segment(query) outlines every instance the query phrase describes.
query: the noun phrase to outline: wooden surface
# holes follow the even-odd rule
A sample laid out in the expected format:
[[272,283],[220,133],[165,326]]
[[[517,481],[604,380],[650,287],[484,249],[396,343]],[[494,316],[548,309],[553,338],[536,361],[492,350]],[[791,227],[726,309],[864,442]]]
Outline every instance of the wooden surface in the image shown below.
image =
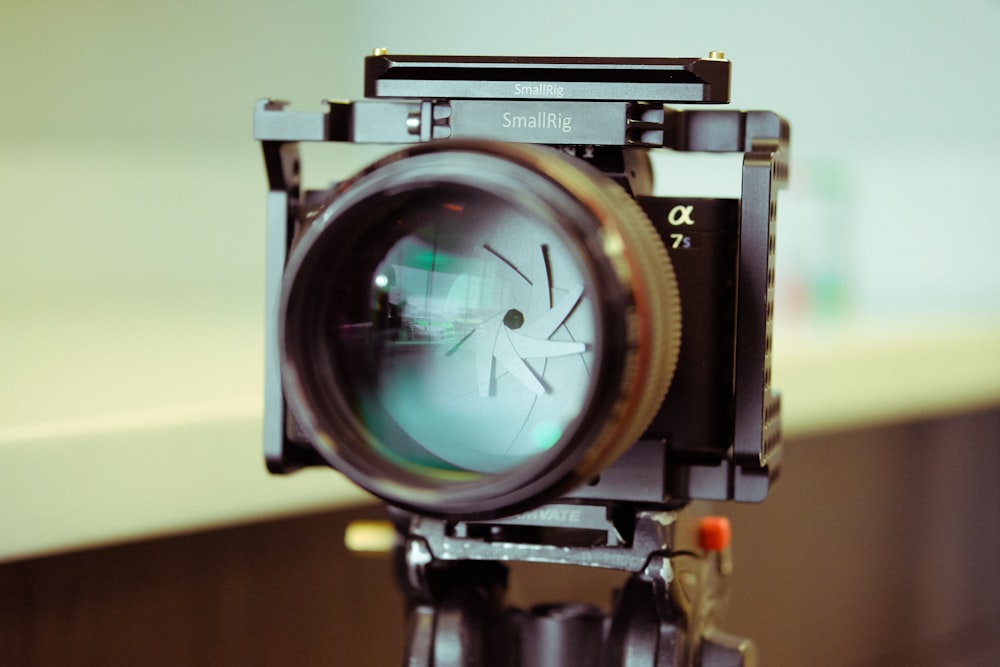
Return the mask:
[[[788,446],[782,479],[764,504],[695,506],[689,512],[718,511],[733,518],[735,572],[723,628],[757,641],[765,667],[990,667],[1000,663],[1000,569],[1000,410],[794,439]],[[387,560],[356,559],[340,546],[344,527],[351,516],[380,516],[376,508],[329,512],[0,565],[0,665],[50,667],[268,666],[272,665],[373,667],[399,664],[403,621]],[[622,575],[580,568],[515,567],[509,599],[521,605],[547,601],[578,600],[605,605]]]

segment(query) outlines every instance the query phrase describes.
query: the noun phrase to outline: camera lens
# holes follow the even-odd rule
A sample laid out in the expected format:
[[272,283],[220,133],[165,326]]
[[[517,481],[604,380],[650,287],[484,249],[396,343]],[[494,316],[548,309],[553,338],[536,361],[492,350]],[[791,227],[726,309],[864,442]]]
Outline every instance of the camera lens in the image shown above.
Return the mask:
[[411,148],[381,161],[341,186],[297,239],[286,268],[279,321],[285,395],[293,420],[328,462],[360,485],[396,505],[429,514],[465,518],[506,514],[542,501],[592,477],[640,436],[667,391],[678,352],[680,316],[672,269],[657,233],[632,198],[603,175],[545,148],[498,143],[454,141]]

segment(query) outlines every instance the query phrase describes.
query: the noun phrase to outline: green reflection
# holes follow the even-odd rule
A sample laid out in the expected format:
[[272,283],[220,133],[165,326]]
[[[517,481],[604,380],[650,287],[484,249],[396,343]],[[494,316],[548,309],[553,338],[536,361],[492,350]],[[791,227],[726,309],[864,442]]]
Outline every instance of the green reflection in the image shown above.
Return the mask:
[[411,438],[392,418],[380,400],[374,397],[366,397],[360,402],[358,412],[363,424],[367,427],[369,444],[381,457],[403,470],[426,477],[448,481],[471,481],[482,478],[482,474],[461,468],[433,454]]
[[540,450],[546,450],[551,448],[559,441],[563,434],[563,429],[557,422],[545,420],[537,424],[532,431],[532,437],[534,445]]
[[436,248],[428,247],[423,244],[409,244],[399,249],[399,257],[401,265],[422,270],[455,273],[461,272],[462,259],[446,252],[439,252]]

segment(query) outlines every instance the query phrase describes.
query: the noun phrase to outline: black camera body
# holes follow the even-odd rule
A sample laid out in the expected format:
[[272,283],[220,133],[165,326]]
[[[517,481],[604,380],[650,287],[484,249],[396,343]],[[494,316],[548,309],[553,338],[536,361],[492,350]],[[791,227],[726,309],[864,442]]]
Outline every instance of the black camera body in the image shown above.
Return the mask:
[[[331,465],[287,405],[281,338],[283,286],[292,248],[322,209],[348,188],[344,183],[318,192],[301,191],[298,141],[413,145],[471,140],[548,146],[605,174],[636,202],[657,231],[672,264],[682,316],[679,350],[668,393],[637,440],[589,482],[562,486],[558,502],[585,506],[620,502],[649,507],[677,507],[691,499],[758,501],[765,497],[781,466],[780,400],[771,387],[770,368],[774,289],[775,196],[786,180],[789,136],[787,121],[771,111],[677,108],[671,106],[728,103],[731,63],[718,53],[706,58],[673,59],[447,58],[379,54],[366,58],[365,100],[329,103],[319,112],[293,112],[280,102],[261,100],[255,110],[255,135],[262,143],[269,181],[268,224],[265,455],[270,471],[283,474],[307,465]],[[649,152],[657,150],[743,153],[741,198],[654,197]],[[531,523],[579,524],[580,517],[540,516],[536,510],[522,517]],[[530,501],[511,504],[518,511],[530,510]]]

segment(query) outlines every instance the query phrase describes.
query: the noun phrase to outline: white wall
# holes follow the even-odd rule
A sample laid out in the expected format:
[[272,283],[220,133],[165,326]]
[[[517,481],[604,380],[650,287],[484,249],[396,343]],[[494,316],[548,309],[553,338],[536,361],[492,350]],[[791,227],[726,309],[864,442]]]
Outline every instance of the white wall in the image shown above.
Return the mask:
[[[999,170],[1000,98],[995,82],[1000,59],[1000,4],[994,1],[801,3],[788,0],[644,3],[432,0],[370,0],[353,4],[302,0],[274,3],[215,0],[207,2],[16,2],[0,9],[0,134],[2,181],[0,256],[4,288],[24,280],[73,285],[98,262],[110,282],[132,274],[137,266],[161,271],[161,281],[183,269],[233,290],[219,271],[219,250],[227,247],[229,270],[247,279],[259,275],[261,173],[249,126],[252,100],[264,96],[288,98],[301,105],[317,105],[322,98],[358,96],[361,86],[361,57],[376,45],[396,52],[565,55],[695,56],[722,49],[734,60],[733,104],[778,110],[793,122],[794,185],[781,209],[781,272],[809,293],[826,283],[835,295],[833,310],[849,305],[861,314],[1000,311],[1000,274],[992,255],[1000,243],[1000,225],[987,197]],[[196,200],[197,206],[174,208],[170,229],[150,230],[158,197]],[[208,176],[184,180],[185,166],[211,162],[233,182],[224,190]],[[114,204],[125,184],[146,189],[144,211]],[[810,307],[804,302],[785,305],[786,314]],[[61,234],[50,232],[55,217]]]
[[[0,11],[0,365],[0,423],[18,424],[56,414],[87,414],[133,401],[138,405],[219,393],[224,382],[256,388],[262,300],[264,173],[250,125],[253,100],[270,95],[315,108],[323,98],[354,98],[361,93],[361,57],[378,45],[400,53],[685,56],[724,50],[734,62],[733,102],[738,106],[776,109],[792,120],[793,184],[780,203],[779,273],[783,294],[777,309],[783,320],[1000,314],[1000,223],[991,198],[1000,172],[1000,95],[995,82],[1000,61],[1000,2],[983,0],[805,3],[792,0],[641,3],[441,0],[340,2],[137,1],[7,0]],[[238,378],[194,377],[178,361],[227,359],[221,367],[248,367]],[[316,185],[337,177],[344,160],[317,158],[306,164],[306,180]],[[229,346],[216,321],[244,339]],[[348,163],[360,159],[360,152],[340,148]],[[234,350],[253,350],[244,361]],[[127,368],[123,378],[108,369]]]

